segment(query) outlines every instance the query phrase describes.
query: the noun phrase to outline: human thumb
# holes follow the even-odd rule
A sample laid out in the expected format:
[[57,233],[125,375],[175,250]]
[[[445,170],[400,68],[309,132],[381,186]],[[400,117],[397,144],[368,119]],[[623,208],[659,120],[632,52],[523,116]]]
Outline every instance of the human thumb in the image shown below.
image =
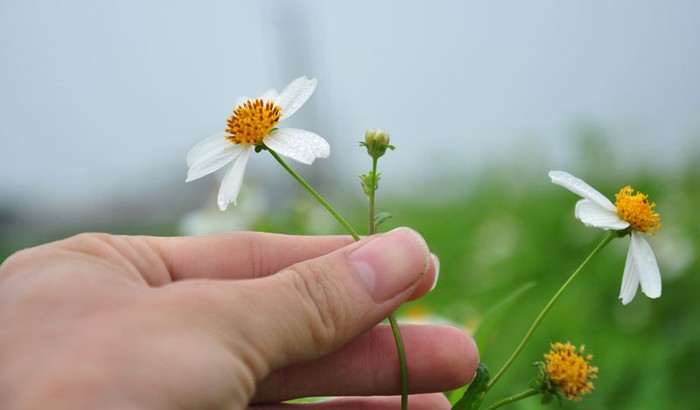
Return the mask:
[[229,312],[233,321],[230,326],[242,332],[238,336],[250,341],[250,347],[257,357],[250,362],[261,364],[263,374],[293,364],[318,358],[334,350],[360,335],[389,315],[411,295],[430,266],[430,254],[427,244],[418,233],[408,228],[398,228],[387,233],[366,238],[324,256],[299,263],[268,277],[232,283],[234,296],[228,293],[232,305]]

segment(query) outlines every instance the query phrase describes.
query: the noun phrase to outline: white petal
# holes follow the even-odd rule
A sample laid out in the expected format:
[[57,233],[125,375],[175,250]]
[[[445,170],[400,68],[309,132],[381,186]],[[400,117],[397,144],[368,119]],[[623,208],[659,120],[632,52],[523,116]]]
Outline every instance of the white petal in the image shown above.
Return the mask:
[[204,139],[191,148],[186,157],[188,167],[202,159],[203,157],[211,155],[212,152],[215,152],[225,147],[226,144],[232,144],[224,137],[229,134],[225,132],[221,132]]
[[639,283],[639,278],[633,255],[631,249],[631,245],[627,255],[619,298],[621,299],[623,305],[630,303],[635,297]]
[[236,204],[238,194],[240,190],[244,176],[245,170],[252,146],[248,145],[244,145],[244,147],[240,154],[225,175],[222,181],[218,195],[217,204],[221,211],[225,210],[229,203],[233,203]]
[[580,220],[587,226],[605,229],[608,230],[621,230],[628,227],[629,223],[623,220],[618,216],[616,211],[611,211],[587,199],[582,199],[577,202],[575,208],[575,217]]
[[226,141],[227,144],[222,148],[218,148],[215,150],[204,153],[193,163],[191,165],[188,171],[186,182],[192,181],[207,175],[218,170],[236,158],[243,150],[246,145],[234,144]]
[[263,141],[266,146],[280,154],[305,164],[309,165],[313,163],[316,158],[327,158],[330,154],[330,145],[326,140],[316,134],[306,130],[287,128],[283,128],[271,132]]
[[187,174],[186,183],[210,174],[221,168],[236,158],[236,155],[227,151],[223,151],[215,155],[210,157],[205,160],[199,162],[190,167]]
[[274,89],[269,89],[262,96],[258,97],[264,101],[266,101],[271,100],[276,101],[279,99],[279,95],[277,91]]
[[306,76],[302,76],[291,82],[281,93],[275,103],[281,108],[282,112],[281,120],[287,118],[293,115],[308,99],[315,90],[317,83],[316,79],[309,80]]
[[561,186],[580,196],[597,204],[601,207],[616,212],[616,207],[612,202],[599,192],[582,180],[562,171],[550,171],[549,175],[553,183]]
[[641,232],[632,232],[629,252],[632,256],[633,260],[633,264],[637,272],[642,290],[645,295],[651,298],[657,298],[661,296],[662,287],[660,271],[655,257],[653,251]]

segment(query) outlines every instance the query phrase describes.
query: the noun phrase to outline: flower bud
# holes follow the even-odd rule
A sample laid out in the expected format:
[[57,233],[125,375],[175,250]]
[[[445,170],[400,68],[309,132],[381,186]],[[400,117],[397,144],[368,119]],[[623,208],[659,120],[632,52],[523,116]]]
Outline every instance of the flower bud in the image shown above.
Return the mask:
[[389,133],[379,129],[373,131],[369,130],[365,132],[365,143],[361,142],[360,145],[365,146],[369,155],[376,159],[384,155],[387,149],[395,150],[394,146],[390,145],[390,138]]

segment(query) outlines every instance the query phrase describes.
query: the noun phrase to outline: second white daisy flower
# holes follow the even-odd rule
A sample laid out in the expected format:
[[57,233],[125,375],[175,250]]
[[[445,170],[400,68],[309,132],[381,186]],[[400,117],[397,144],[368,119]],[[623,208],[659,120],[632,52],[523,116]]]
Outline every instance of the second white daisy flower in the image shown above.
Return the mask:
[[253,99],[241,98],[227,121],[226,129],[199,142],[187,154],[188,172],[186,182],[200,178],[214,172],[232,162],[231,166],[224,176],[218,193],[217,204],[220,210],[224,211],[230,202],[235,204],[241,187],[248,158],[253,149],[266,147],[284,156],[305,164],[312,164],[316,158],[327,158],[330,154],[330,146],[326,140],[314,133],[305,130],[289,128],[275,128],[279,122],[293,115],[308,99],[316,88],[317,81],[303,76],[293,81],[279,94],[274,90],[270,90],[260,97]]
[[638,192],[634,195],[634,190],[629,186],[622,188],[616,196],[615,205],[603,195],[583,181],[563,171],[550,171],[549,175],[553,183],[559,185],[584,198],[576,203],[575,216],[586,225],[607,230],[628,231],[632,237],[626,261],[619,298],[626,304],[630,303],[636,295],[637,289],[641,285],[642,292],[650,298],[657,298],[661,296],[662,287],[660,271],[651,247],[645,239],[643,234],[652,234],[661,227],[659,214],[653,210],[655,204],[648,201],[647,196]]

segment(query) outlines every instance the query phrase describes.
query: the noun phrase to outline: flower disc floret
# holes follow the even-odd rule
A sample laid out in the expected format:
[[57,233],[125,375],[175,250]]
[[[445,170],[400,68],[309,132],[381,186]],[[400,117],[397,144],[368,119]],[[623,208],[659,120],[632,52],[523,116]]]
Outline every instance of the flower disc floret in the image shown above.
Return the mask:
[[282,115],[282,109],[272,101],[263,101],[260,97],[253,100],[248,100],[238,106],[233,110],[233,114],[227,119],[226,138],[234,144],[247,144],[257,146],[262,144],[263,140],[270,132],[280,120]]
[[581,396],[590,393],[594,387],[592,380],[597,379],[598,368],[591,366],[590,362],[592,355],[583,355],[585,346],[581,346],[578,350],[568,342],[564,344],[560,343],[555,343],[551,345],[551,349],[548,353],[544,355],[546,361],[544,369],[550,382],[558,388],[565,396],[568,400],[581,400]]
[[617,215],[630,224],[630,228],[634,230],[653,235],[661,226],[659,213],[652,209],[657,205],[649,202],[648,197],[638,191],[635,195],[633,188],[628,185],[620,190],[615,196],[616,200]]

